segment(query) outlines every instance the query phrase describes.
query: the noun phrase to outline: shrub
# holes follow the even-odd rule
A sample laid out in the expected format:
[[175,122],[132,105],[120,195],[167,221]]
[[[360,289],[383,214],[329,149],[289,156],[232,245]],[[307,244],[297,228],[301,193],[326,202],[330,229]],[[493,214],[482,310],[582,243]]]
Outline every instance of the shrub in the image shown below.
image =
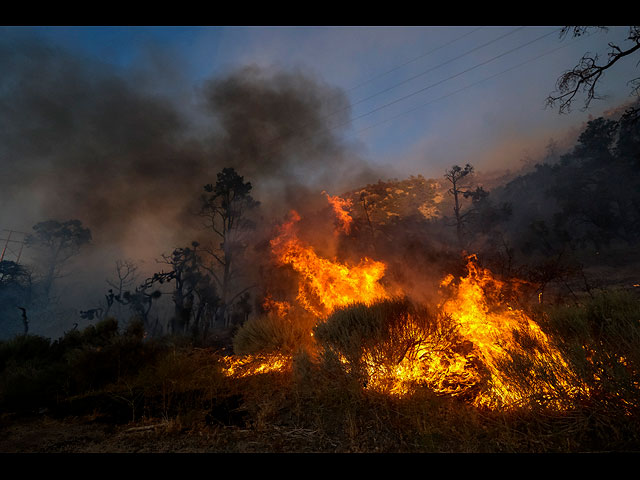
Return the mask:
[[316,318],[308,314],[300,312],[279,316],[273,312],[269,312],[263,315],[249,320],[240,327],[233,338],[233,349],[235,354],[240,355],[272,353],[293,354],[299,350],[311,348],[312,342],[311,334]]
[[631,292],[622,290],[603,291],[580,305],[568,305],[552,307],[547,310],[545,317],[548,327],[553,331],[568,359],[592,393],[592,400],[601,402],[603,406],[640,409],[640,299]]
[[365,386],[373,379],[380,390],[405,389],[400,384],[423,381],[422,368],[428,362],[422,362],[423,353],[430,356],[438,356],[445,351],[454,351],[462,347],[462,343],[448,317],[442,317],[432,314],[424,305],[415,305],[406,298],[394,298],[377,302],[371,305],[357,303],[337,310],[314,329],[314,335],[319,345],[322,361],[325,368],[330,370],[343,369]]

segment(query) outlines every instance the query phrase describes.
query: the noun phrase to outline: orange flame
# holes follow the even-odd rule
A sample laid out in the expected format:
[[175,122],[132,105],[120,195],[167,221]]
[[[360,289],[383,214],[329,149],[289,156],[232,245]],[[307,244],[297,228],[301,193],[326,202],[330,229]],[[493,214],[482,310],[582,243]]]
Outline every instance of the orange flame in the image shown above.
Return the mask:
[[[427,331],[417,317],[407,314],[400,335],[407,335],[409,347],[393,362],[380,362],[379,350],[364,351],[361,361],[367,375],[367,388],[395,395],[405,395],[418,385],[426,386],[436,393],[464,397],[475,405],[494,409],[514,407],[532,400],[563,408],[565,401],[588,391],[541,328],[524,311],[507,305],[501,297],[505,283],[493,277],[490,271],[479,266],[476,255],[467,257],[467,275],[457,279],[449,273],[440,283],[443,295],[448,294],[438,308],[455,333]],[[311,246],[302,243],[295,232],[300,217],[296,211],[291,211],[290,219],[279,227],[279,232],[270,242],[273,253],[280,264],[291,266],[299,275],[297,302],[320,320],[325,319],[337,308],[356,303],[368,305],[391,297],[380,281],[385,274],[386,264],[365,257],[355,266],[320,257]],[[242,376],[271,371],[283,371],[292,362],[290,357],[276,355],[267,357],[247,357],[235,360],[227,359],[227,375]],[[266,297],[263,307],[283,318],[291,315],[292,304]],[[335,207],[345,204],[333,203],[336,213],[343,212],[350,221],[347,210]]]
[[[523,311],[504,304],[498,296],[505,283],[494,278],[489,270],[479,267],[476,256],[471,254],[468,258],[467,276],[459,279],[458,285],[454,287],[454,296],[443,303],[442,308],[458,325],[462,336],[473,343],[473,350],[488,372],[488,390],[479,395],[475,402],[479,405],[504,407],[517,404],[532,396],[543,398],[570,398],[583,389],[561,354],[541,328]],[[526,385],[514,383],[504,371],[504,365],[519,358],[523,359],[528,371],[522,373],[527,376]],[[442,286],[451,285],[453,279],[450,275],[442,282]]]
[[341,225],[341,229],[347,236],[350,232],[353,219],[350,215],[349,210],[352,206],[352,200],[348,199],[344,199],[338,196],[331,196],[324,190],[322,194],[326,195],[327,199],[332,207]]
[[290,220],[281,226],[280,234],[271,241],[272,250],[280,263],[291,266],[300,276],[300,280],[297,299],[306,310],[321,318],[325,317],[338,307],[357,302],[370,303],[388,297],[384,288],[379,282],[385,274],[386,264],[365,257],[356,265],[350,265],[318,256],[312,247],[303,245],[295,234],[294,226],[300,219],[299,213],[292,211]]
[[225,375],[231,377],[240,378],[272,372],[280,372],[285,370],[291,366],[291,358],[288,356],[276,354],[270,355],[249,355],[240,357],[226,356],[221,358]]
[[415,385],[425,385],[437,393],[455,396],[464,395],[476,406],[507,409],[530,401],[543,402],[561,409],[566,401],[581,393],[587,393],[587,387],[582,384],[542,329],[522,311],[503,304],[498,295],[505,284],[492,276],[490,271],[479,267],[475,256],[469,256],[467,276],[459,278],[456,284],[454,275],[447,275],[440,285],[452,288],[452,295],[440,305],[442,312],[451,319],[460,343],[454,344],[444,336],[420,330],[415,318],[408,314],[405,320],[406,330],[411,337],[410,348],[398,362],[384,364],[376,361],[375,351],[366,351],[362,359],[368,375],[368,388],[396,395],[406,395]]

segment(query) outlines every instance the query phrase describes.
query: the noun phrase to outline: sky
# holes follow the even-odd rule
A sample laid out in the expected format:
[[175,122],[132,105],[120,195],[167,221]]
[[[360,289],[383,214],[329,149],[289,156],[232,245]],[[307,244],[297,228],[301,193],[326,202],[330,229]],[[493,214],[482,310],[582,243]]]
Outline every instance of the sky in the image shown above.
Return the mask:
[[624,45],[626,26],[577,38],[559,36],[560,26],[451,26],[136,26],[0,26],[0,230],[30,231],[34,224],[54,217],[62,221],[76,217],[92,230],[94,248],[68,281],[74,281],[79,295],[89,298],[82,287],[97,280],[96,292],[103,292],[106,273],[97,274],[86,266],[112,264],[117,258],[146,262],[151,272],[158,268],[155,258],[191,241],[199,228],[193,214],[204,183],[212,183],[221,166],[233,166],[254,185],[253,193],[273,217],[291,208],[303,208],[312,197],[326,205],[322,189],[334,196],[375,181],[419,175],[440,179],[450,166],[471,163],[478,172],[518,170],[527,162],[542,160],[552,139],[560,145],[575,136],[589,119],[609,112],[632,100],[627,82],[637,76],[637,58],[627,58],[604,76],[598,90],[604,97],[582,112],[582,96],[569,115],[544,106],[559,76],[589,51],[606,59],[608,41]]
[[[167,192],[166,182],[158,180],[154,191],[144,180],[146,171],[167,179],[182,177],[171,185],[177,197],[192,187],[183,170],[191,169],[197,182],[206,174],[203,157],[216,156],[238,164],[250,180],[280,193],[281,202],[296,203],[298,187],[309,187],[311,181],[334,195],[358,182],[418,175],[439,179],[451,165],[470,163],[479,171],[517,170],[527,161],[542,159],[551,140],[558,141],[579,130],[589,118],[597,117],[631,100],[628,81],[637,75],[636,58],[625,59],[602,78],[599,91],[604,97],[583,111],[580,97],[569,115],[544,106],[560,74],[574,66],[586,51],[606,58],[608,41],[623,45],[627,27],[617,27],[578,38],[559,36],[560,26],[453,26],[137,26],[0,26],[0,59],[5,73],[0,78],[0,124],[5,126],[0,148],[4,180],[0,182],[1,228],[27,229],[43,216],[64,215],[63,206],[84,205],[77,213],[90,223],[124,215],[124,204],[115,200],[126,197],[117,173],[126,170],[138,193],[125,209],[137,211]],[[281,152],[292,159],[280,163],[259,159],[268,143],[260,143],[261,130],[278,129],[277,122],[305,125],[305,115],[313,142],[298,141]],[[263,88],[285,92],[285,88],[308,109],[265,120],[260,109],[281,108],[284,100],[265,108],[251,99]],[[237,124],[240,116],[256,120],[250,137],[243,138],[245,126]],[[101,185],[110,192],[86,198]],[[248,105],[235,107],[231,98],[239,98]],[[315,135],[311,125],[318,124],[324,133]],[[218,127],[228,133],[211,137]],[[212,120],[211,110],[225,112]],[[179,208],[166,203],[166,211]],[[257,141],[254,151],[246,146]]]
[[596,52],[604,59],[609,41],[622,42],[627,27],[611,27],[607,33],[596,33],[588,37],[559,39],[558,27],[511,26],[317,27],[224,27],[16,27],[3,29],[0,35],[14,37],[40,37],[44,42],[61,47],[76,55],[104,63],[128,75],[145,68],[156,72],[154,88],[173,96],[190,99],[206,79],[249,64],[275,68],[300,69],[311,72],[323,81],[346,92],[351,105],[350,120],[336,125],[362,146],[364,155],[375,163],[397,165],[400,174],[421,173],[435,175],[449,164],[469,161],[486,167],[501,166],[513,156],[524,156],[540,138],[585,121],[589,114],[596,116],[628,99],[629,89],[626,85],[637,67],[631,57],[603,78],[602,92],[610,98],[593,103],[589,112],[579,112],[579,104],[569,116],[560,116],[555,109],[545,109],[545,97],[554,90],[557,76],[577,63],[584,52]]

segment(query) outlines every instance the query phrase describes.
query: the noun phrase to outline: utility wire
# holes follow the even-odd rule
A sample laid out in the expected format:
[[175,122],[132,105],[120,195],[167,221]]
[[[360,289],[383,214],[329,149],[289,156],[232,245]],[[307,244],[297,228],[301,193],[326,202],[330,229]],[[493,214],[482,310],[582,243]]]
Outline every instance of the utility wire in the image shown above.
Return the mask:
[[[416,95],[436,86],[444,83],[468,72],[485,65],[502,57],[527,46],[532,44],[560,31],[560,28],[540,36],[534,39],[491,58],[435,83],[424,87],[418,90],[394,100],[372,110],[357,116],[345,122],[332,126],[326,127],[330,131],[352,123],[355,120],[365,117],[401,101]],[[269,144],[274,143],[278,139],[273,139],[266,143]],[[308,135],[304,138],[312,138],[312,136]],[[508,33],[514,33],[516,30]],[[498,38],[503,38],[505,35]],[[272,152],[267,152],[268,154]]]
[[380,78],[396,71],[403,67],[423,58],[445,47],[451,45],[483,28],[484,27],[478,27],[474,29],[451,41],[437,47],[419,56],[409,60],[385,72],[378,74],[373,77],[358,84],[348,89],[347,88],[347,92],[354,90],[372,82]]
[[521,67],[538,59],[551,54],[568,47],[586,37],[581,37],[571,42],[547,51],[537,56],[513,66],[507,69],[480,80],[454,91],[405,111],[399,114],[374,124],[368,126],[355,133],[360,134],[370,129],[381,125],[387,123],[414,111],[436,102],[454,95],[479,84],[492,79],[500,75],[504,74]]
[[331,129],[340,127],[352,122],[352,121],[369,115],[425,91],[455,78],[494,61],[506,55],[532,44],[560,31],[561,30],[554,30],[538,37],[534,39],[491,58],[444,79],[396,99],[383,105],[353,118],[348,122],[331,127]]
[[381,94],[389,91],[433,71],[485,47],[519,31],[525,27],[519,27],[483,44],[475,47],[457,56],[418,74],[408,78],[403,81],[355,102],[350,105],[349,108],[371,99]]
[[[471,49],[462,54],[411,77],[410,78],[371,95],[365,98],[333,111],[322,117],[320,120],[327,120],[331,117],[339,113],[349,110],[354,106],[395,88],[463,57],[500,40],[524,28],[525,27],[519,27],[494,39],[484,43]],[[438,47],[420,56],[406,62],[390,70],[351,88],[351,90],[368,83],[393,71],[397,70],[410,63],[424,57],[469,35],[479,30],[484,27],[479,27],[456,39]],[[267,142],[267,146],[278,141],[284,135],[280,135]],[[335,126],[335,128],[345,125],[346,123]],[[304,128],[310,124],[300,126]],[[334,127],[329,127],[329,130],[333,130]]]

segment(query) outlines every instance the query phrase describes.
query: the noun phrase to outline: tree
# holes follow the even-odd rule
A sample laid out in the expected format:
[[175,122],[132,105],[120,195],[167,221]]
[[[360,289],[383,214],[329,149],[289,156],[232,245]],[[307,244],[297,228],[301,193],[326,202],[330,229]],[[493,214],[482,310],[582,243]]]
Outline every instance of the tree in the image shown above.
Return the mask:
[[202,197],[202,204],[200,215],[207,219],[206,226],[212,230],[217,238],[217,244],[210,248],[202,248],[214,259],[214,266],[207,268],[214,279],[220,292],[221,300],[216,319],[228,326],[229,320],[228,309],[236,299],[248,290],[252,286],[238,285],[241,274],[240,267],[242,256],[247,246],[247,234],[255,229],[255,223],[251,219],[251,212],[259,206],[259,202],[255,201],[250,194],[252,187],[251,182],[244,182],[244,178],[237,173],[234,168],[225,168],[217,174],[216,185],[208,184],[203,187],[206,193]]
[[463,226],[466,214],[461,214],[461,195],[468,197],[471,191],[470,188],[470,184],[465,182],[473,173],[473,168],[469,163],[463,168],[455,164],[451,169],[447,170],[444,176],[451,184],[451,188],[447,191],[454,196],[454,210],[456,230],[459,246],[463,246]]
[[202,328],[205,332],[209,324],[208,319],[209,313],[217,308],[219,299],[215,287],[210,276],[202,272],[202,263],[198,250],[199,242],[192,242],[191,247],[179,248],[175,249],[171,255],[163,255],[164,262],[172,267],[170,280],[175,281],[172,297],[174,304],[174,316],[171,322],[171,329],[173,333],[186,333],[193,319],[192,328],[195,334]]
[[[598,54],[586,53],[574,68],[562,74],[556,82],[556,92],[547,97],[547,105],[553,107],[559,103],[559,113],[570,113],[572,103],[579,92],[586,93],[584,107],[585,111],[593,99],[599,99],[596,88],[604,73],[611,68],[623,58],[633,54],[640,50],[640,26],[631,26],[626,40],[630,42],[629,46],[622,46],[609,42],[610,50],[605,63],[599,63]],[[572,32],[574,37],[584,35],[592,29],[598,29],[606,31],[606,27],[590,27],[578,26],[570,27],[566,26],[561,30],[561,38]],[[632,94],[637,95],[640,91],[640,77],[629,81],[632,88]]]
[[33,228],[35,233],[27,235],[25,239],[26,245],[40,250],[43,255],[44,273],[42,284],[44,296],[48,298],[54,281],[62,275],[62,270],[69,259],[78,254],[81,247],[90,243],[91,239],[91,233],[89,229],[83,227],[80,220],[70,220],[63,222],[49,220],[36,224]]
[[0,319],[5,319],[16,318],[20,315],[22,319],[25,334],[28,333],[27,309],[30,303],[32,288],[31,272],[23,266],[15,262],[5,260],[0,262]]

